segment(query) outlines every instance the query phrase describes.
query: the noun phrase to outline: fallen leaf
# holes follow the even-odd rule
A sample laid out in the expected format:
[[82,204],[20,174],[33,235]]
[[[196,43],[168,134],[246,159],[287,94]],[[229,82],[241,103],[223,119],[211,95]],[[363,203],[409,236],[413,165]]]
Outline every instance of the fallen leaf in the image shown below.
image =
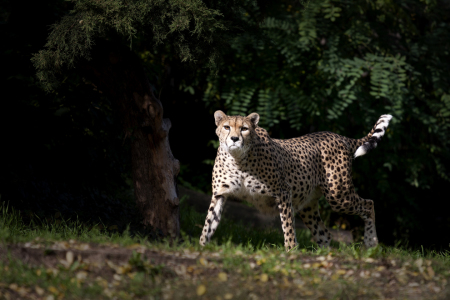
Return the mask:
[[95,279],[97,283],[101,286],[106,289],[108,285],[108,281],[107,281],[104,279],[98,276],[97,277],[96,279]]
[[66,259],[67,263],[69,266],[73,263],[74,259],[74,255],[72,251],[68,251],[67,253],[66,251]]
[[260,276],[260,280],[263,282],[267,282],[268,280],[268,275],[266,274],[261,274]]
[[70,244],[65,241],[61,242],[56,242],[55,245],[57,248],[64,249],[68,249],[70,246]]
[[256,265],[261,265],[265,263],[267,261],[265,260],[267,259],[263,258],[261,259],[256,262],[258,264]]
[[431,280],[435,275],[435,273],[432,267],[430,266],[428,266],[427,269],[428,274]]
[[206,293],[206,289],[205,285],[202,284],[198,286],[196,291],[198,296],[201,296],[205,294]]
[[115,271],[119,268],[111,261],[107,260],[106,259],[106,264],[112,269]]
[[83,271],[81,271],[76,274],[76,278],[80,280],[85,280],[87,277],[87,272]]
[[346,274],[346,270],[340,269],[336,271],[336,274],[341,275],[345,275]]
[[181,264],[179,265],[177,265],[174,269],[175,273],[180,276],[182,276],[186,274],[187,270],[186,266],[185,266]]
[[47,274],[55,276],[57,276],[59,272],[57,269],[53,268],[49,268],[48,270],[47,268]]
[[75,249],[82,250],[86,250],[90,249],[90,248],[89,244],[82,243],[84,244],[80,244],[76,246],[75,245]]
[[228,299],[226,300],[231,299],[233,298],[233,295],[230,293],[226,293],[224,296],[224,299]]
[[132,268],[129,264],[125,264],[125,265],[118,267],[116,271],[119,274],[125,274],[131,271],[132,269]]
[[199,261],[201,265],[206,266],[207,266],[208,263],[206,259],[204,258],[200,258]]
[[50,286],[48,289],[48,291],[54,294],[58,294],[59,293],[57,289],[53,286]]
[[23,297],[24,296],[27,294],[28,294],[28,290],[24,287],[19,287],[17,290],[17,291],[19,294],[19,295]]
[[116,274],[114,274],[113,277],[116,281],[120,281],[122,278],[120,275]]
[[324,256],[320,256],[316,258],[318,259],[316,260],[320,261],[324,261],[326,258]]
[[227,281],[227,274],[223,272],[220,272],[218,275],[219,280],[223,282]]
[[312,266],[312,268],[316,269],[320,267],[322,264],[320,263],[313,263]]
[[[253,293],[251,293],[248,295],[248,299],[253,300],[258,300],[259,299],[257,295]],[[217,300],[219,300],[218,298]]]
[[348,270],[345,275],[345,276],[343,277],[348,278],[352,275],[354,274],[354,270]]
[[285,276],[283,279],[283,283],[281,284],[281,288],[288,288],[291,284],[287,278]]
[[333,280],[334,281],[339,279],[339,274],[334,274],[331,276],[331,280]]
[[361,271],[360,276],[360,277],[365,278],[367,278],[371,275],[369,271],[363,271],[365,270]]
[[423,259],[422,258],[420,258],[418,259],[413,263],[420,269],[421,268],[423,263]]
[[103,290],[103,291],[106,296],[111,298],[113,295],[112,291],[109,289],[107,288]]
[[42,296],[45,292],[45,290],[38,286],[36,286],[35,289],[36,293],[40,296]]
[[405,276],[400,276],[396,277],[398,281],[402,284],[406,284],[408,280],[409,279]]

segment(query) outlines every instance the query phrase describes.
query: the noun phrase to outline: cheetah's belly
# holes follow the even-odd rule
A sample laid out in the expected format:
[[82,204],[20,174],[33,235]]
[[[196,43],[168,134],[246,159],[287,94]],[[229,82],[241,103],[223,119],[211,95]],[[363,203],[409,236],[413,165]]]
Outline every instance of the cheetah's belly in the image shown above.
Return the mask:
[[257,209],[264,214],[277,215],[278,211],[276,207],[275,198],[271,196],[272,192],[265,184],[256,179],[252,176],[244,176],[247,174],[243,174],[240,179],[240,186],[234,190],[230,195],[231,195],[241,200],[243,200],[253,205]]

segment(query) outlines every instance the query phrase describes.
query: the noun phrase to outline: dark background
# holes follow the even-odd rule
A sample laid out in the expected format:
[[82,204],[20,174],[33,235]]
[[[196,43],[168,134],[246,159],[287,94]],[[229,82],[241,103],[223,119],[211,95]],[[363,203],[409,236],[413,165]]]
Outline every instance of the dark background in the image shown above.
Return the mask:
[[[43,48],[49,33],[49,25],[55,23],[71,8],[69,2],[51,1],[2,1],[0,20],[0,82],[1,94],[0,109],[1,131],[0,186],[1,201],[19,210],[26,221],[35,218],[54,218],[59,213],[65,218],[78,218],[87,222],[123,223],[140,221],[134,206],[130,173],[130,152],[112,103],[74,71],[66,74],[59,89],[50,93],[43,92],[35,76],[36,71],[30,60],[32,55]],[[393,155],[400,157],[423,146],[423,132],[405,117],[401,122],[391,125],[396,134],[408,136],[411,143],[400,147],[392,141],[398,136],[387,136],[375,151],[355,162],[354,182],[361,196],[375,200],[378,231],[381,242],[392,245],[399,241],[410,246],[441,250],[449,247],[450,216],[445,209],[448,181],[439,176],[430,158],[418,156],[414,158],[425,168],[430,180],[424,186],[412,186],[405,178],[405,173],[395,166],[388,172],[381,162]],[[154,64],[146,64],[148,75],[164,108],[164,116],[171,119],[172,125],[169,138],[173,155],[182,162],[179,183],[210,194],[211,169],[216,150],[212,141],[216,140],[213,114],[216,109],[232,111],[234,106],[221,99],[205,101],[204,91],[211,80],[208,70],[180,62],[170,45],[162,45],[150,50]],[[372,127],[356,117],[343,114],[340,127],[331,128],[319,118],[311,118],[304,113],[301,128],[294,128],[286,118],[268,128],[274,138],[287,138],[321,130],[335,131],[350,137],[359,138]],[[332,213],[324,201],[322,210],[330,226],[343,226],[361,233],[363,223],[359,218]],[[226,74],[235,53],[231,51],[224,54],[224,67],[220,74]],[[373,107],[372,124],[383,113],[390,113],[382,105]],[[259,109],[256,104],[249,106],[248,114]],[[359,126],[348,125],[350,118]],[[443,158],[444,165],[449,161]]]

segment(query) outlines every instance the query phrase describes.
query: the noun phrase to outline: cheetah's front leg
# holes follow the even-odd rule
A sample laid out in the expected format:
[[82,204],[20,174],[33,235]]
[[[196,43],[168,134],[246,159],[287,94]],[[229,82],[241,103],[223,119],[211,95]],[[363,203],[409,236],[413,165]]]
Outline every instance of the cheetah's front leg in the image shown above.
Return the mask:
[[221,195],[217,195],[212,197],[211,203],[208,212],[199,243],[203,246],[210,241],[212,236],[216,230],[219,224],[224,205],[226,201],[225,196]]
[[276,196],[276,201],[280,214],[281,222],[284,235],[284,244],[287,252],[297,245],[295,230],[295,220],[294,213],[292,205],[291,193],[284,190],[281,194]]

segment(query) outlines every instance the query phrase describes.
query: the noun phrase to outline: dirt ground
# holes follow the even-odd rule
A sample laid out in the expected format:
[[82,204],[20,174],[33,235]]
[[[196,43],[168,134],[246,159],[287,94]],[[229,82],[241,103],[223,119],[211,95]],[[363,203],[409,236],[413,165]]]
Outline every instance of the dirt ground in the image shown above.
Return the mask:
[[[222,252],[196,251],[192,249],[173,251],[162,248],[158,249],[150,249],[138,244],[128,246],[88,244],[71,240],[59,242],[34,242],[0,247],[0,262],[7,263],[11,258],[16,259],[31,267],[45,268],[49,272],[72,272],[74,278],[84,278],[85,282],[105,282],[110,284],[105,289],[106,294],[126,290],[128,277],[132,278],[137,271],[135,266],[131,262],[137,252],[147,268],[158,268],[158,276],[147,289],[157,289],[155,298],[172,299],[273,299],[272,295],[278,295],[278,299],[293,299],[299,296],[303,299],[449,299],[450,293],[446,278],[436,275],[432,269],[436,267],[429,261],[423,261],[423,267],[421,272],[414,266],[417,262],[404,262],[387,258],[377,259],[366,258],[355,259],[330,253],[324,257],[305,253],[281,253],[278,257],[244,254],[240,251],[230,254]],[[3,283],[0,278],[0,295],[8,295],[9,299],[54,299],[40,297],[33,289],[24,287],[21,291],[17,285]],[[80,267],[71,268],[76,262]],[[131,299],[140,298],[135,295]]]
[[[374,255],[378,258],[362,257],[359,253],[350,254],[328,249],[315,253],[301,249],[287,253],[277,248],[246,252],[233,247],[229,248],[224,246],[199,249],[170,247],[160,243],[127,245],[86,243],[74,240],[62,241],[50,241],[37,238],[30,242],[18,244],[0,243],[0,299],[29,299],[50,300],[73,299],[232,299],[434,299],[450,299],[450,287],[447,283],[450,278],[450,271],[445,269],[441,260],[420,258],[413,255]],[[229,219],[241,222],[255,228],[273,227],[280,228],[279,221],[261,214],[255,209],[235,201],[228,201],[223,214]],[[180,196],[189,196],[185,201],[199,212],[207,212],[210,196],[180,187]],[[351,232],[333,230],[333,240],[348,243],[353,242]],[[296,225],[298,229],[306,229],[301,220],[297,220]],[[14,268],[23,274],[18,275]]]

